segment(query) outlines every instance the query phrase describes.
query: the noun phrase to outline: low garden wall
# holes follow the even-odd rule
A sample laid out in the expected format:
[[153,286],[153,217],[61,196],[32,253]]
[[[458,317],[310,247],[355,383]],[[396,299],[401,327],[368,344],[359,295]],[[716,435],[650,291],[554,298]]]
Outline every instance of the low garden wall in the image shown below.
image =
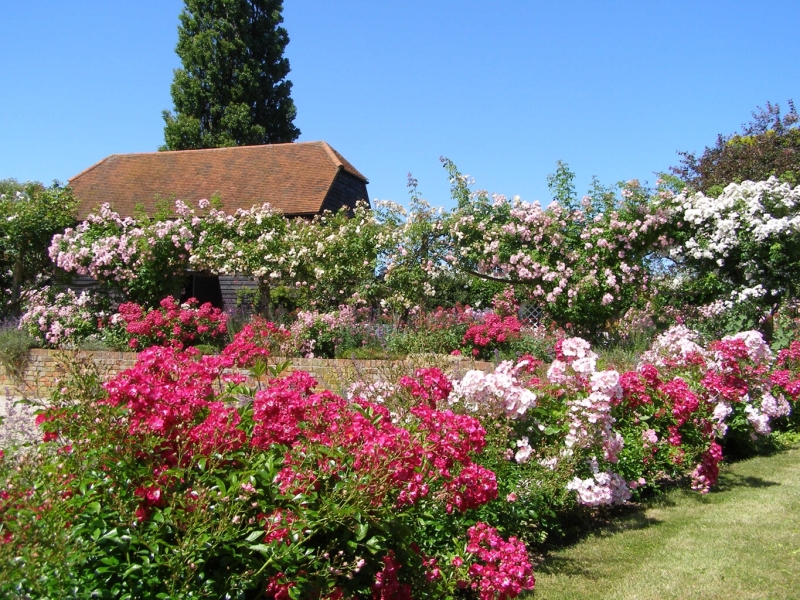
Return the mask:
[[[321,388],[338,392],[354,381],[373,381],[385,378],[395,380],[398,373],[405,373],[421,367],[436,366],[456,376],[461,375],[472,368],[489,373],[495,369],[491,362],[474,361],[460,357],[437,355],[412,355],[403,360],[322,359],[318,358],[296,358],[270,357],[270,365],[290,360],[291,364],[284,372],[307,371],[318,381]],[[111,377],[135,365],[137,353],[100,351],[74,351],[35,349],[30,352],[21,380],[17,381],[0,369],[0,396],[5,388],[12,395],[23,395],[31,397],[46,398],[58,387],[60,378],[64,375],[64,362],[78,354],[94,361],[107,376]]]

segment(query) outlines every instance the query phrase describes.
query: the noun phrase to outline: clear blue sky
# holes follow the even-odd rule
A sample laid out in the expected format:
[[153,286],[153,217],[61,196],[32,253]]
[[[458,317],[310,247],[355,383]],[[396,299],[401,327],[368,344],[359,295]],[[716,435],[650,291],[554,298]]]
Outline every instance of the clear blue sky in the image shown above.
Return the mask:
[[[370,179],[369,197],[406,202],[406,173],[418,178],[422,194],[435,204],[450,206],[447,180],[438,158],[448,156],[484,190],[548,201],[546,178],[561,158],[577,173],[578,192],[584,193],[593,174],[606,184],[625,179],[655,180],[653,173],[678,163],[677,150],[701,151],[721,133],[733,133],[759,104],[800,100],[800,3],[796,0],[683,1],[385,0],[284,0],[284,19],[291,41],[287,49],[302,140],[327,140]],[[0,178],[63,182],[109,154],[154,151],[163,141],[162,110],[172,108],[169,87],[179,60],[174,52],[181,0],[0,0],[0,82]]]

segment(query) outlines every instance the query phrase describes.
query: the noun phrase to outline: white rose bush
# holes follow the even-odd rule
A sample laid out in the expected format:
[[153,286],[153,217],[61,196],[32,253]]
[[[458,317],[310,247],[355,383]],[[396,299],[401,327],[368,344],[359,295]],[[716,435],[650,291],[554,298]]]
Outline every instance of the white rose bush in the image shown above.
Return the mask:
[[766,181],[730,183],[716,198],[699,193],[685,192],[665,200],[661,206],[670,211],[673,225],[671,229],[675,242],[670,248],[670,255],[686,272],[680,290],[712,318],[737,309],[746,311],[750,307],[751,320],[772,311],[778,304],[794,299],[797,295],[800,276],[800,189],[772,177]]

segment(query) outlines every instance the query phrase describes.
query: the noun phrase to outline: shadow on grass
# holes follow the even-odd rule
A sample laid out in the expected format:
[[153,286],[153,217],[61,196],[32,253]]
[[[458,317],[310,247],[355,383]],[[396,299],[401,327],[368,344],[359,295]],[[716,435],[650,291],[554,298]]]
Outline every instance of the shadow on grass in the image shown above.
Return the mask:
[[554,535],[538,548],[542,558],[536,570],[550,573],[561,572],[573,574],[567,571],[561,571],[559,565],[569,560],[552,554],[552,552],[575,546],[591,536],[605,538],[627,531],[633,531],[657,526],[661,523],[660,519],[646,516],[645,511],[654,505],[669,506],[675,504],[665,496],[659,496],[640,504],[633,504],[589,510],[577,511],[570,515],[565,515],[560,535]]
[[660,519],[645,515],[647,510],[655,508],[661,509],[675,507],[684,502],[693,500],[699,503],[715,503],[724,494],[743,488],[770,488],[782,484],[760,477],[742,475],[728,471],[720,474],[717,484],[709,495],[703,495],[688,489],[688,477],[673,481],[663,486],[660,492],[635,504],[579,510],[563,517],[561,534],[552,537],[538,548],[539,556],[535,570],[542,573],[555,575],[578,576],[594,579],[597,575],[590,566],[582,561],[559,555],[554,552],[576,546],[589,537],[606,538],[625,532],[657,527],[664,522]]
[[549,575],[553,574],[562,575],[573,577],[584,577],[590,579],[596,578],[596,573],[591,569],[587,567],[587,563],[582,560],[577,560],[563,556],[549,555],[544,560],[536,566],[535,571],[538,574],[545,574]]
[[736,488],[746,487],[753,488],[767,488],[782,485],[778,482],[766,480],[760,477],[750,476],[744,476],[729,472],[721,475],[712,493],[716,492],[720,493],[732,491]]

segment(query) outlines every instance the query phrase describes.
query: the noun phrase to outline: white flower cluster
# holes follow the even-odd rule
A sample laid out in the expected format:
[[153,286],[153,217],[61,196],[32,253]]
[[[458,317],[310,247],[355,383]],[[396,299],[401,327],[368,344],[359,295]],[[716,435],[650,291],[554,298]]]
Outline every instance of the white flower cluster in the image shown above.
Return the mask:
[[696,354],[707,358],[708,352],[697,343],[700,338],[699,333],[682,325],[676,325],[671,327],[665,332],[656,337],[649,350],[641,355],[639,367],[645,364],[652,364],[656,366],[666,366],[668,361],[673,360],[683,361],[688,357]]
[[579,503],[590,506],[621,504],[630,499],[631,493],[626,481],[619,474],[608,471],[600,473],[596,458],[592,457],[590,464],[594,475],[586,480],[575,477],[566,488],[577,493]]
[[[797,242],[790,237],[800,233],[800,186],[793,187],[772,177],[765,181],[736,183],[729,184],[717,199],[700,193],[681,194],[670,201],[673,214],[684,223],[691,235],[681,246],[675,246],[669,251],[674,259],[682,260],[687,258],[702,263],[712,262],[717,267],[724,267],[735,255],[735,266],[750,284],[763,279],[769,270],[753,249],[778,243],[783,245]],[[750,285],[747,290],[739,290],[732,299],[739,302],[766,294],[768,290],[760,286]]]

